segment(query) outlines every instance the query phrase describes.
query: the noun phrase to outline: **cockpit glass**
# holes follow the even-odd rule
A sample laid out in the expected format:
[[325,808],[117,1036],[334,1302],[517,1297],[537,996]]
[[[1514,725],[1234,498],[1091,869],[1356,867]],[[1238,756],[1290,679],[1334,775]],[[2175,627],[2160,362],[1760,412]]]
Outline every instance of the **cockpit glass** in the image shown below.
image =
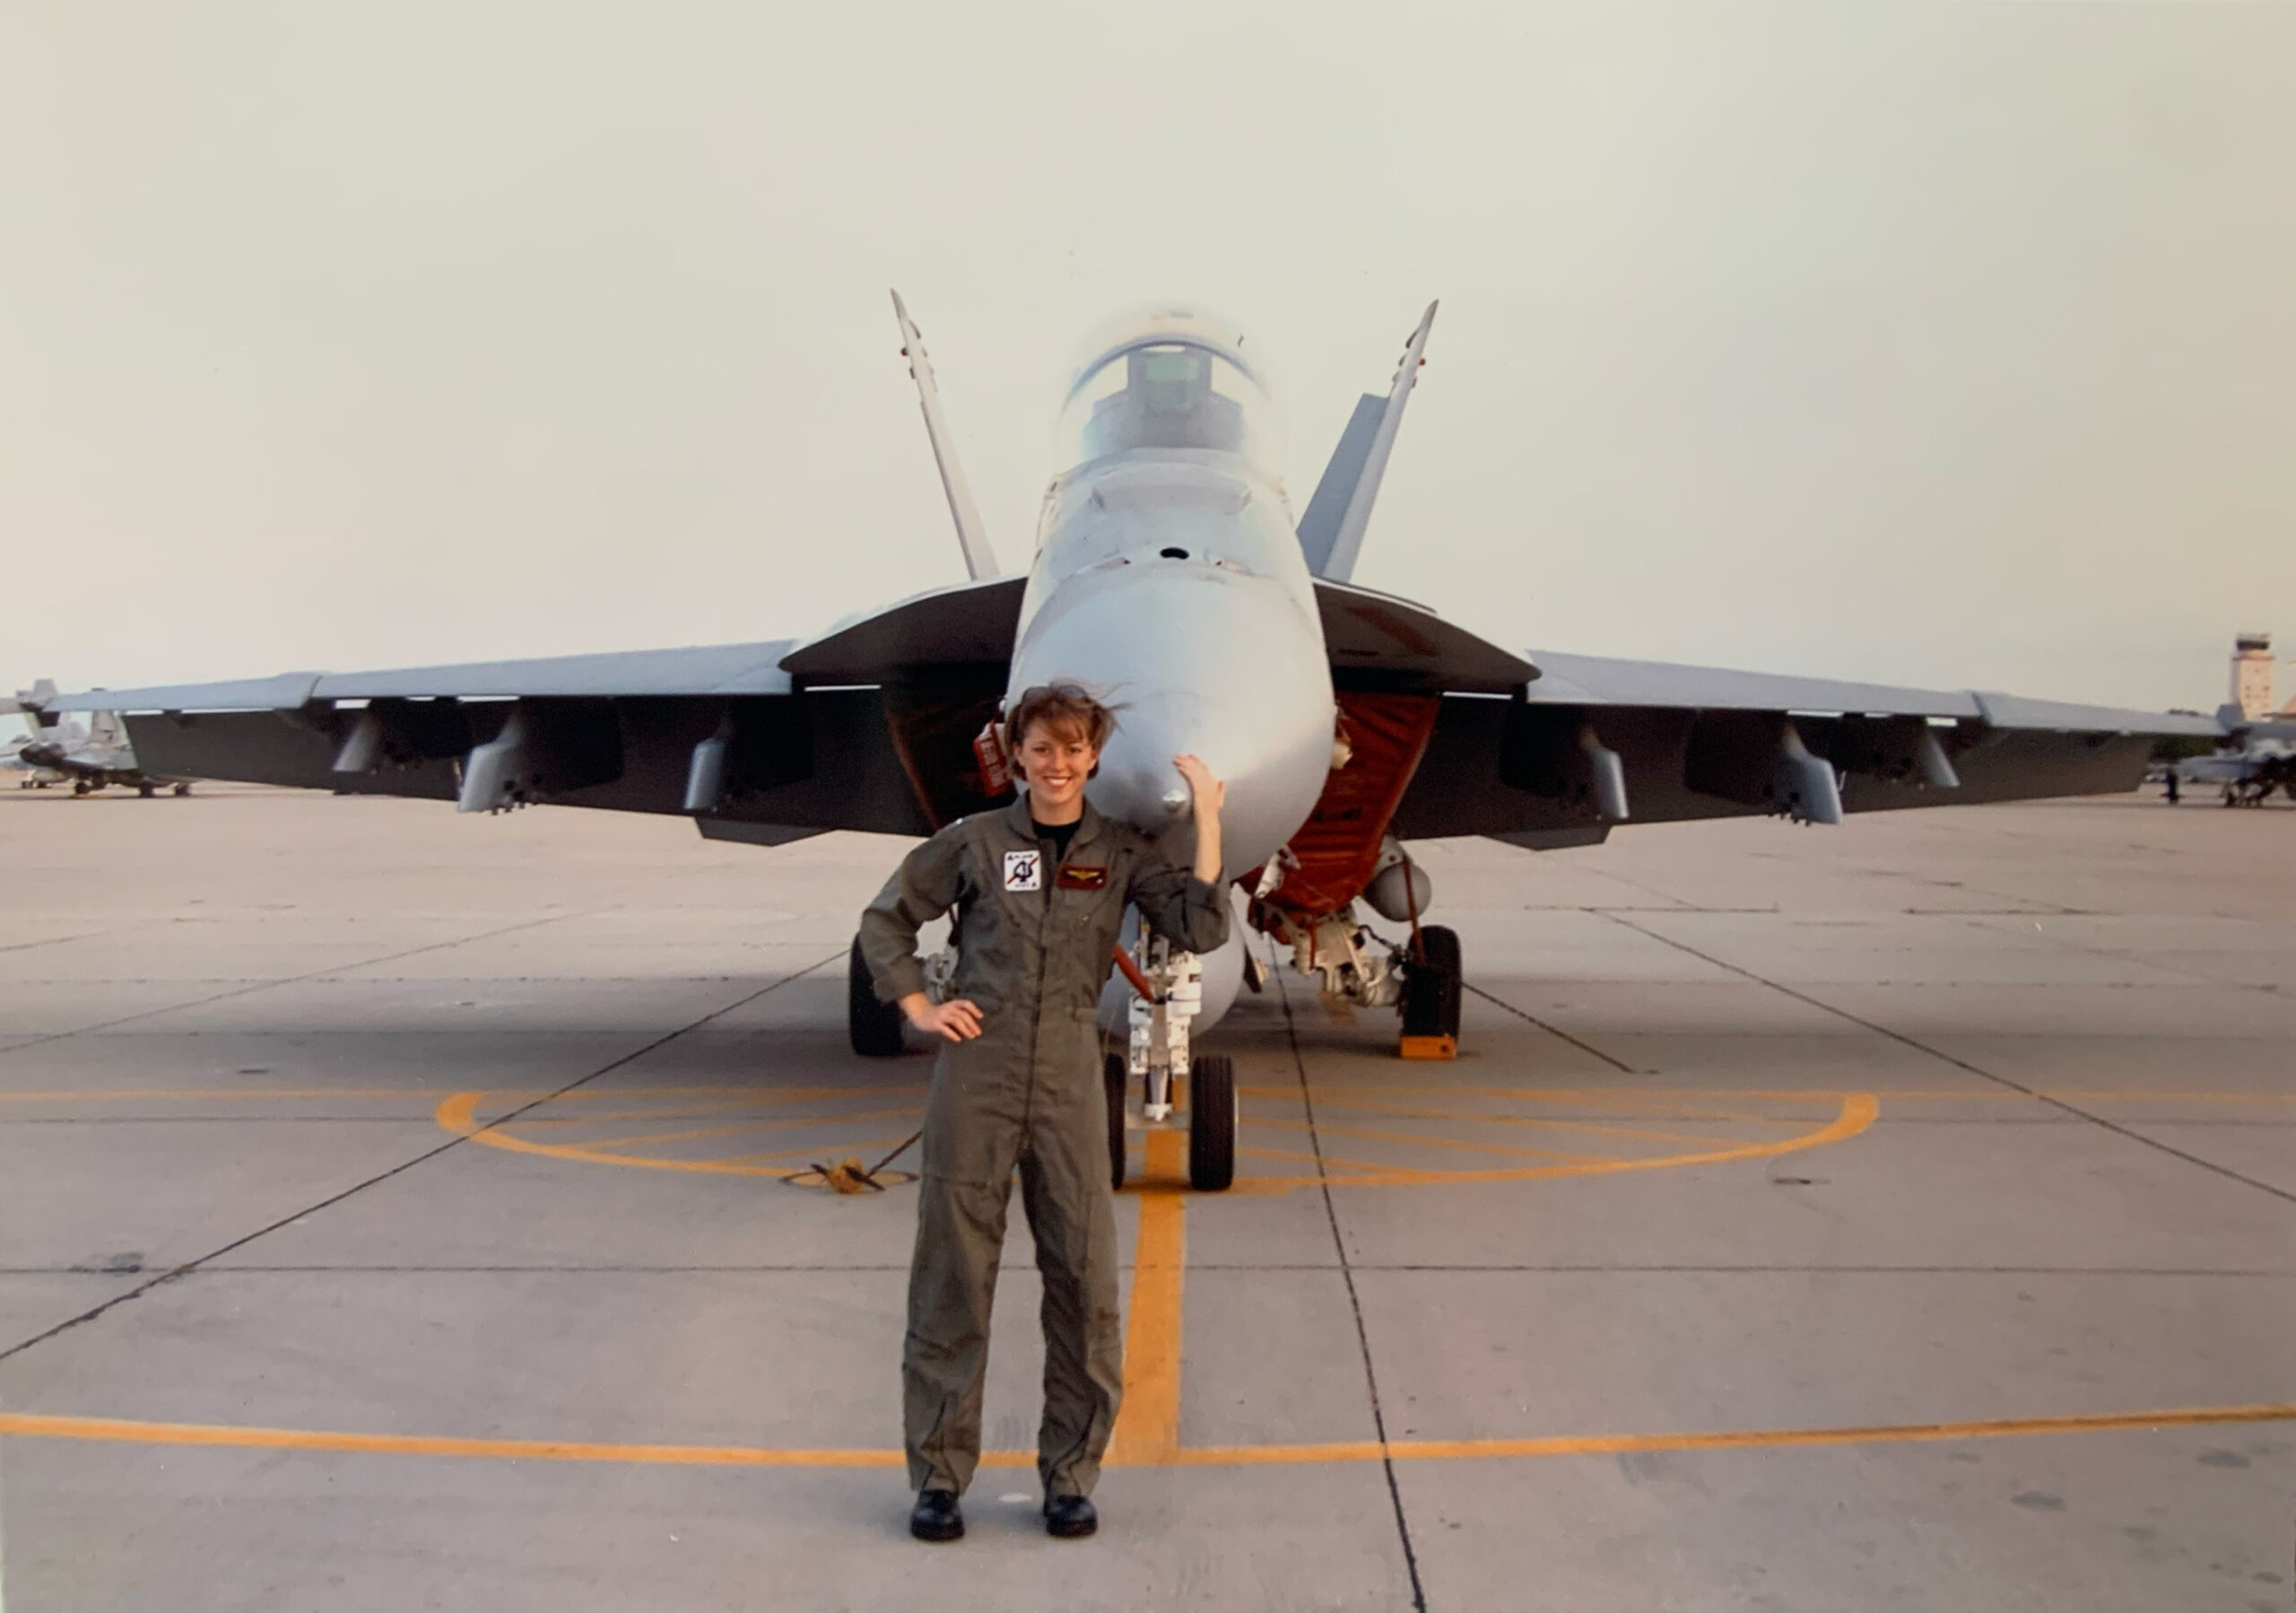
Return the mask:
[[1190,449],[1238,455],[1279,475],[1283,440],[1280,415],[1264,388],[1224,344],[1187,331],[1149,328],[1102,349],[1079,373],[1062,410],[1056,443],[1062,468],[1143,449]]

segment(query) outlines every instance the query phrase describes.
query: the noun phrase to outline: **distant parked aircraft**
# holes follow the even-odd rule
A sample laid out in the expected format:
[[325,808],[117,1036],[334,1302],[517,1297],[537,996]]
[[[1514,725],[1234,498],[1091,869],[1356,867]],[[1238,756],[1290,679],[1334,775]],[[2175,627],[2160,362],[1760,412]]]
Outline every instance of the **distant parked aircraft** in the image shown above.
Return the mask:
[[2224,732],[2215,754],[2168,763],[2184,785],[2212,784],[2221,787],[2222,803],[2229,806],[2260,806],[2279,788],[2296,801],[2296,719],[2246,717],[2239,706],[2227,702],[2216,714]]
[[25,788],[44,788],[50,782],[71,781],[75,796],[93,793],[112,785],[134,787],[146,798],[166,787],[179,797],[191,793],[190,779],[148,773],[140,767],[132,744],[117,711],[93,710],[82,720],[50,709],[57,697],[54,681],[43,679],[12,700],[0,697],[0,713],[22,713],[32,726],[32,735],[15,745],[12,763],[29,774],[21,783]]

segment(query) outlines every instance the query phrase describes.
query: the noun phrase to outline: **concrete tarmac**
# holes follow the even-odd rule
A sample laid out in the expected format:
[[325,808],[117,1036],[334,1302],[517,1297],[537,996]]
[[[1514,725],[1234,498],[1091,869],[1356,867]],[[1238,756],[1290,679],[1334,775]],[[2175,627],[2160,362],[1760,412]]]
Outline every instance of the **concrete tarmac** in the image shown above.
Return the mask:
[[1211,1033],[1246,1087],[1238,1190],[1189,1196],[1178,1133],[1139,1134],[1123,1200],[1128,1391],[1096,1540],[1051,1542],[1037,1522],[1035,1277],[1017,1207],[998,1306],[985,1466],[956,1547],[907,1539],[896,1374],[914,1189],[843,1198],[789,1178],[813,1162],[883,1155],[917,1127],[929,1060],[862,1061],[844,1042],[844,959],[855,916],[903,844],[839,834],[768,851],[701,842],[687,824],[543,810],[474,821],[435,805],[209,787],[189,799],[0,796],[0,1582],[9,1613],[121,1609],[1319,1609],[2289,1610],[2296,1496],[2296,813],[2126,798],[1883,815],[1829,831],[1751,821],[1624,831],[1607,847],[1538,857],[1484,841],[1422,847],[1471,977],[1462,1057],[1448,1066],[1398,1062],[1391,1015],[1332,1013],[1288,971]]

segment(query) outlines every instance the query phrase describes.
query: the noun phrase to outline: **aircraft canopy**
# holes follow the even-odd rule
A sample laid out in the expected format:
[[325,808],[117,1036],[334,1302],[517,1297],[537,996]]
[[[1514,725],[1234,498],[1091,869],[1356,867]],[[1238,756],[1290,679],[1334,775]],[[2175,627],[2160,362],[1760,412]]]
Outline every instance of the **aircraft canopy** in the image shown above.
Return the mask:
[[1217,318],[1184,308],[1157,307],[1118,317],[1089,339],[1072,377],[1056,431],[1057,462],[1066,467],[1137,450],[1196,449],[1237,454],[1279,477],[1283,448],[1283,424],[1256,356],[1247,357],[1244,335]]

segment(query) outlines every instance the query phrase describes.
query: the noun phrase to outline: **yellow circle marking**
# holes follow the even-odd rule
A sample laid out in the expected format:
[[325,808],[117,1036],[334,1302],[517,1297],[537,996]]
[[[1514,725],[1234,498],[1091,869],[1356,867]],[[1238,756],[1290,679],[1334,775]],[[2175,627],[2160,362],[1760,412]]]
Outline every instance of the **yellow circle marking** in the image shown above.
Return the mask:
[[[1717,1110],[1700,1103],[1651,1105],[1652,1091],[1612,1094],[1566,1089],[1412,1087],[1310,1091],[1316,1120],[1248,1115],[1244,1132],[1290,1131],[1305,1142],[1311,1130],[1320,1152],[1239,1143],[1238,1153],[1248,1158],[1321,1165],[1321,1171],[1236,1177],[1231,1194],[1275,1194],[1311,1186],[1440,1185],[1562,1179],[1726,1163],[1778,1156],[1845,1140],[1866,1130],[1879,1116],[1879,1098],[1873,1093],[1760,1094],[1805,1109],[1813,1100],[1835,1105],[1833,1116],[1817,1126],[1790,1114]],[[1518,1158],[1518,1164],[1415,1164],[1396,1155]],[[1772,1135],[1735,1138],[1673,1129],[1683,1123],[1749,1129]],[[1288,1096],[1289,1088],[1246,1088],[1246,1095]],[[1409,1101],[1387,1102],[1388,1091],[1409,1094]],[[1472,1108],[1445,1104],[1464,1098]],[[1602,1117],[1578,1118],[1581,1109]]]
[[[700,1109],[687,1105],[482,1120],[478,1112],[491,1095],[483,1090],[455,1094],[437,1104],[433,1118],[443,1129],[487,1147],[562,1160],[657,1170],[780,1179],[804,1173],[821,1157],[895,1147],[907,1134],[906,1129],[857,1140],[849,1138],[705,1157],[660,1156],[633,1152],[637,1148],[739,1138],[755,1141],[776,1130],[831,1129],[863,1123],[912,1121],[923,1113],[920,1103],[825,1114],[814,1109],[731,1120],[721,1125],[646,1130],[560,1143],[525,1134],[528,1129],[544,1126],[616,1126],[637,1120],[662,1121],[740,1114],[759,1105],[804,1105],[810,1101],[883,1097],[880,1087],[789,1088],[779,1092],[744,1091],[720,1103]],[[646,1094],[603,1094],[628,1101]]]
[[[1140,1231],[1127,1324],[1124,1405],[1107,1459],[1113,1467],[1292,1465],[1340,1461],[1523,1459],[1596,1454],[1812,1447],[2296,1422],[2296,1401],[2026,1417],[1836,1426],[1493,1438],[1185,1446],[1178,1437],[1186,1255],[1182,1133],[1149,1132]],[[691,1466],[899,1469],[906,1460],[899,1450],[798,1448],[491,1438],[227,1426],[0,1411],[0,1436],[322,1452]],[[1369,1167],[1372,1180],[1488,1181],[1590,1174],[1776,1155],[1857,1135],[1879,1112],[1875,1094],[1800,1093],[1761,1096],[1839,1102],[1832,1123],[1796,1136],[1658,1157],[1590,1158],[1519,1170],[1394,1173]],[[730,1160],[660,1159],[600,1152],[596,1145],[544,1143],[488,1127],[475,1117],[486,1094],[465,1092],[440,1103],[436,1116],[446,1129],[492,1147],[596,1163],[771,1176],[794,1173]],[[1657,1102],[1645,1111],[1655,1120],[1731,1124],[1747,1117]],[[1022,1469],[1034,1465],[1031,1452],[983,1452],[984,1467]],[[1620,1108],[1613,1094],[1554,1090],[1539,1094],[1552,1103],[1578,1098]],[[776,1097],[873,1096],[874,1089],[813,1089]],[[1598,1127],[1597,1132],[1649,1138],[1654,1128]],[[1514,1089],[1453,1089],[1451,1094],[1518,1098]],[[590,1122],[622,1123],[640,1114],[607,1112],[579,1117]],[[1758,1094],[1704,1093],[1700,1101]],[[1277,1181],[1257,1190],[1283,1190],[1294,1183]]]
[[[1847,1139],[1869,1129],[1880,1113],[1877,1094],[1474,1086],[1415,1082],[1310,1088],[1316,1120],[1268,1111],[1294,1095],[1292,1087],[1245,1087],[1257,1112],[1247,1113],[1237,1153],[1243,1161],[1272,1166],[1265,1174],[1239,1173],[1229,1192],[1268,1196],[1320,1185],[1416,1186],[1554,1180],[1770,1158]],[[433,1118],[443,1129],[490,1148],[572,1162],[695,1173],[781,1178],[799,1174],[823,1157],[894,1147],[915,1126],[923,1106],[874,1086],[578,1093],[535,1112],[488,1120],[485,1110],[511,1110],[532,1094],[467,1090],[439,1102]],[[1185,1170],[1152,1156],[1141,1188]],[[813,1141],[774,1147],[775,1134],[810,1134]],[[1157,1129],[1145,1133],[1151,1141],[1178,1134]],[[854,1137],[865,1125],[883,1133]]]

